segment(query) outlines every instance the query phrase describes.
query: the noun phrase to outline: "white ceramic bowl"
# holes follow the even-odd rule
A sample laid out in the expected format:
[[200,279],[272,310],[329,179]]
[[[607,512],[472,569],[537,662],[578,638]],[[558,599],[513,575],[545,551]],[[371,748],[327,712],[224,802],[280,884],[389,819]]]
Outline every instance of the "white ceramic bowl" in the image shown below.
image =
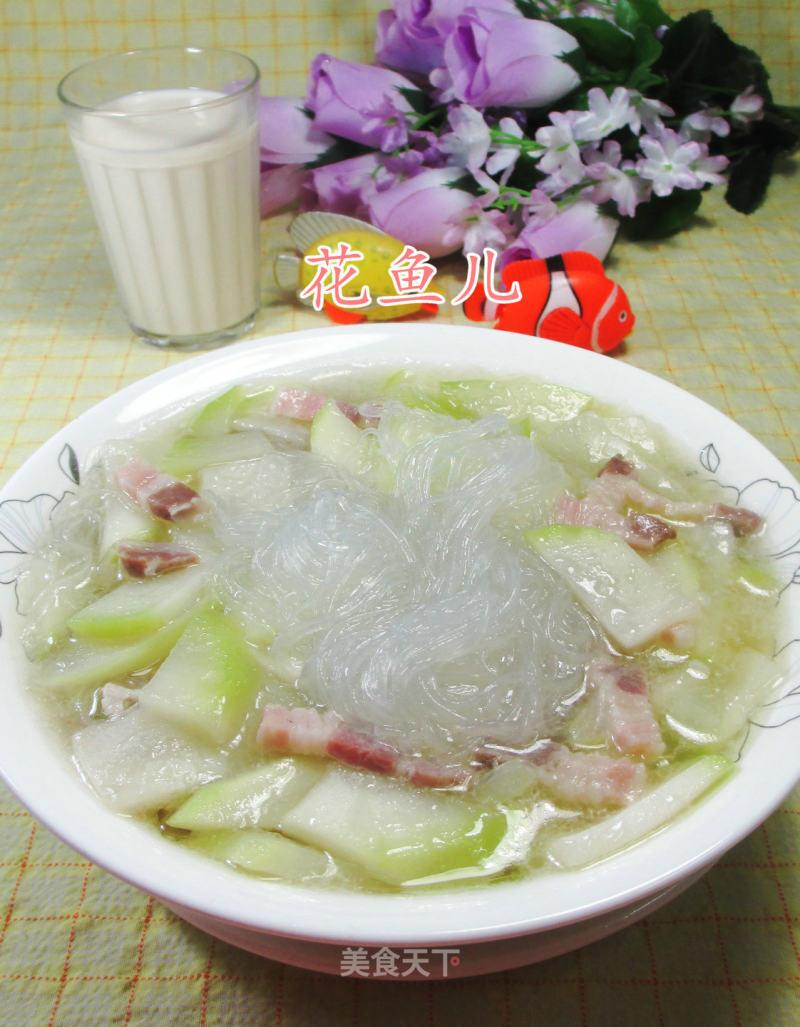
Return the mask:
[[[0,719],[0,772],[31,813],[68,844],[110,872],[153,895],[191,923],[231,943],[284,962],[332,973],[357,972],[383,945],[405,978],[469,976],[538,961],[592,942],[640,918],[687,887],[777,808],[800,776],[800,696],[792,694],[800,671],[800,590],[794,576],[800,562],[800,485],[766,449],[722,414],[666,382],[616,360],[557,343],[483,329],[403,324],[331,328],[249,341],[188,360],[123,390],[85,413],[44,445],[0,491],[0,533],[10,545],[0,555],[0,656],[3,715]],[[784,586],[780,601],[786,626],[781,648],[785,676],[771,703],[757,711],[735,776],[675,823],[634,847],[587,870],[544,874],[526,881],[408,895],[366,895],[317,890],[254,879],[184,851],[136,822],[110,813],[81,783],[25,688],[13,581],[22,553],[30,549],[58,499],[73,487],[77,468],[85,468],[99,441],[126,434],[175,407],[215,394],[235,382],[275,373],[402,366],[446,369],[449,377],[477,371],[496,376],[521,373],[576,387],[640,413],[663,426],[700,472],[711,473],[731,490],[731,498],[767,516],[769,548]],[[416,958],[422,970],[413,971],[412,949],[424,949]],[[352,952],[366,948],[359,964]]]

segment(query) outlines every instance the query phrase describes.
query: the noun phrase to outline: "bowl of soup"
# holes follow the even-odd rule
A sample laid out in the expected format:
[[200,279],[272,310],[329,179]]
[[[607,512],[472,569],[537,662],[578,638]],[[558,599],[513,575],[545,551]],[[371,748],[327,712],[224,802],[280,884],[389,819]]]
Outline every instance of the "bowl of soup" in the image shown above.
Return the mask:
[[185,361],[111,396],[58,433],[17,472],[0,493],[0,533],[6,538],[0,593],[4,717],[0,726],[0,772],[36,818],[79,852],[224,941],[284,962],[330,973],[412,980],[466,976],[534,962],[594,941],[645,915],[687,887],[777,808],[800,776],[800,721],[796,717],[798,484],[773,455],[724,415],[664,381],[621,362],[560,344],[488,330],[416,324],[327,329],[258,339]]

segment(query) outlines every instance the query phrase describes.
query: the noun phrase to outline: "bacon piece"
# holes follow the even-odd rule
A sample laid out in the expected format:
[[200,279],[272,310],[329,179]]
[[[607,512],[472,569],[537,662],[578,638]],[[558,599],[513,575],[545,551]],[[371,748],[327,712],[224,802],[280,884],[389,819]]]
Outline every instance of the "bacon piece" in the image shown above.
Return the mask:
[[652,551],[664,542],[676,538],[676,532],[675,528],[651,514],[631,512],[625,517],[626,539],[633,548],[642,551]]
[[647,682],[642,669],[626,662],[609,659],[599,659],[590,664],[587,673],[588,698],[596,703],[599,727],[604,730],[616,748],[625,755],[637,755],[650,758],[657,757],[663,754],[665,747],[658,724],[653,714],[649,699]]
[[199,494],[184,483],[169,475],[160,473],[141,458],[137,456],[117,471],[115,477],[117,485],[132,498],[157,518],[172,521],[196,514],[205,508]]
[[730,524],[736,537],[745,537],[759,530],[763,523],[763,518],[754,512],[742,507],[732,507],[718,502],[712,509],[710,519],[723,520]]
[[346,765],[401,778],[417,786],[442,788],[468,784],[471,776],[467,768],[447,766],[424,758],[403,754],[391,746],[374,738],[368,731],[360,731],[349,726],[334,712],[321,713],[313,708],[290,708],[272,705],[265,708],[257,734],[257,743],[267,750],[306,755],[328,757]]
[[604,466],[598,473],[598,477],[604,474],[616,474],[626,476],[630,476],[634,475],[635,469],[633,464],[623,458],[619,453],[610,458]]
[[341,724],[336,727],[327,744],[326,753],[331,758],[348,766],[357,767],[381,774],[393,775],[398,773],[400,766],[399,753],[394,748],[374,739],[369,735]]
[[132,498],[139,501],[141,495],[145,495],[158,478],[158,472],[140,457],[136,456],[115,472],[115,480],[118,486]]
[[140,542],[127,540],[117,543],[117,550],[122,567],[129,576],[137,578],[152,577],[180,569],[198,562],[199,558],[195,552],[184,546],[169,542]]
[[743,507],[732,507],[726,504],[671,500],[645,487],[637,480],[635,467],[618,454],[607,462],[587,489],[587,498],[618,511],[625,503],[632,503],[669,518],[694,522],[704,520],[723,520],[731,525],[735,534],[740,537],[752,534],[762,526],[763,520],[758,514]]
[[630,546],[638,551],[652,551],[665,541],[676,537],[675,529],[660,519],[648,514],[634,513],[623,515],[608,505],[591,499],[579,500],[565,493],[557,500],[555,515],[556,523],[594,527],[617,534],[626,540]]
[[474,756],[478,762],[487,765],[501,763],[513,758],[523,758],[536,769],[539,783],[556,798],[565,803],[599,807],[624,805],[631,801],[644,787],[646,772],[645,765],[624,756],[614,757],[596,751],[573,751],[563,744],[547,740],[527,750],[517,751],[486,745],[477,751]]
[[[311,421],[315,416],[330,400],[327,396],[310,390],[290,387],[282,387],[278,392],[272,404],[272,413],[302,421]],[[359,423],[359,407],[344,401],[335,401],[340,410],[354,423]]]

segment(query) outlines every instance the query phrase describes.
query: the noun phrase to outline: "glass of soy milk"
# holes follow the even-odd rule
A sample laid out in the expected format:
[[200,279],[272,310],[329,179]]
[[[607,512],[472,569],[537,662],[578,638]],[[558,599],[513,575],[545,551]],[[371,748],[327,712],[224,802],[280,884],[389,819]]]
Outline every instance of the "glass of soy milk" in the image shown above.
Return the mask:
[[135,51],[97,59],[70,72],[59,84],[58,94],[125,314],[136,335],[157,346],[197,348],[220,344],[239,336],[252,327],[260,301],[258,67],[245,55],[223,50],[168,47]]

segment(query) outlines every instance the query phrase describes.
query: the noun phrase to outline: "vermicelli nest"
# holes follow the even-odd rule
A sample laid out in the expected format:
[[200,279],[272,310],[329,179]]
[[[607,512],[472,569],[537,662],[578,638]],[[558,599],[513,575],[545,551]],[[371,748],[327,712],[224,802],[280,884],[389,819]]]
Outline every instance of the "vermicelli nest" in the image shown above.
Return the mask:
[[381,738],[402,742],[403,748],[438,754],[466,754],[483,740],[521,746],[551,732],[582,686],[584,669],[599,644],[592,625],[564,587],[513,531],[502,530],[517,505],[523,518],[539,517],[563,472],[528,439],[510,433],[503,418],[495,417],[447,431],[406,450],[399,461],[395,493],[389,497],[353,478],[333,473],[329,465],[308,454],[270,454],[262,483],[251,474],[247,490],[252,497],[269,490],[265,482],[281,476],[291,507],[234,515],[226,509],[224,535],[233,568],[227,584],[237,601],[246,602],[276,634],[265,663],[275,675],[294,680],[302,699],[336,711],[350,721],[370,724]]

